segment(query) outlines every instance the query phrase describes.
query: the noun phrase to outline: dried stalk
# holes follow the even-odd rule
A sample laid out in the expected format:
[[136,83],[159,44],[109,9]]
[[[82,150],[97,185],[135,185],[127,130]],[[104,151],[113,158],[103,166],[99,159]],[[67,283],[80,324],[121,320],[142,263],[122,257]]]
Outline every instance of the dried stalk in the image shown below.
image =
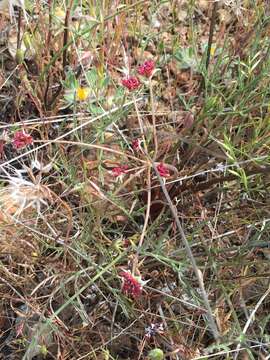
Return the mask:
[[154,162],[152,160],[151,162],[160,183],[163,192],[165,196],[178,229],[185,247],[188,256],[191,262],[195,275],[196,275],[201,292],[203,300],[206,310],[210,328],[215,339],[218,339],[220,336],[215,320],[213,316],[212,312],[208,298],[204,285],[202,275],[200,270],[199,270],[187,239],[181,224],[174,206],[172,202],[169,194],[160,175]]

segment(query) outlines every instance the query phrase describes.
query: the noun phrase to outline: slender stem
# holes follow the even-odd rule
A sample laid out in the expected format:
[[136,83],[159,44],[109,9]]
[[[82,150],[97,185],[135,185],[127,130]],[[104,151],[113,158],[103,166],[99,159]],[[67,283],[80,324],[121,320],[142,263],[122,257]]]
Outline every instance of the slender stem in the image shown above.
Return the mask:
[[[136,157],[112,148],[110,147],[99,145],[92,144],[76,141],[66,140],[62,140],[54,139],[56,140],[51,140],[50,143],[65,144],[70,145],[70,144],[78,146],[80,146],[91,149],[97,149],[107,152],[105,151],[112,153],[120,155],[124,157],[127,157],[133,160],[138,161],[142,163],[146,163],[147,162],[143,160]],[[44,144],[40,146],[47,145],[48,141],[46,140],[35,140],[34,143],[42,143]]]
[[63,73],[65,72],[65,68],[67,64],[67,52],[68,48],[67,46],[68,42],[69,28],[69,23],[70,15],[73,4],[73,0],[71,0],[69,6],[66,11],[65,22],[64,26],[65,26],[63,41],[63,49],[64,47],[63,54]]
[[136,98],[134,94],[133,95],[133,100],[137,117],[140,129],[142,140],[143,138],[143,144],[145,153],[147,153],[148,152],[147,147],[146,139],[144,131],[144,128],[140,113],[136,102]]
[[17,40],[17,50],[21,48],[21,34],[22,18],[22,10],[23,9],[19,8],[18,19],[18,25]]
[[[46,45],[48,60],[50,57],[50,49],[52,33],[52,0],[50,0],[48,1],[49,13],[49,17],[48,32],[46,40]],[[44,95],[44,104],[46,109],[48,110],[48,95],[50,84],[50,71],[48,71],[46,82],[46,85]]]
[[153,133],[155,150],[153,158],[155,160],[157,155],[158,149],[157,133],[156,126],[156,125],[155,106],[153,90],[153,84],[151,79],[150,77],[149,84],[150,93],[151,107],[152,119]]
[[140,239],[138,247],[138,249],[142,246],[146,231],[150,216],[151,202],[151,166],[148,167],[147,182],[147,207],[146,211],[144,224]]
[[[146,231],[150,216],[151,202],[151,166],[148,162],[149,166],[148,165],[147,189],[147,207],[146,211],[144,224],[136,254],[133,260],[133,267],[132,272],[135,273],[138,264],[139,256],[139,250],[142,246]],[[147,146],[146,139],[144,133],[144,127],[136,101],[135,95],[133,93],[133,98],[135,109],[137,116],[140,128],[141,134],[143,141],[144,151],[147,155]]]
[[[64,81],[65,77],[65,69],[68,63],[68,55],[67,57],[68,51],[68,46],[72,44],[73,40],[69,41],[69,24],[70,16],[74,0],[71,0],[69,5],[66,11],[64,27],[63,45],[62,49],[63,53],[62,62],[62,78]],[[60,82],[56,91],[55,92],[53,97],[48,105],[49,109],[53,107],[58,97],[62,90],[63,84]]]
[[169,206],[172,214],[174,218],[179,232],[181,236],[183,242],[186,249],[187,254],[191,262],[195,275],[196,275],[201,292],[203,300],[207,313],[210,328],[211,328],[213,335],[217,340],[220,336],[215,320],[212,314],[212,312],[206,291],[204,286],[202,274],[198,268],[196,262],[185,234],[181,224],[178,217],[177,213],[167,190],[154,162],[152,160],[151,162],[160,183],[163,192],[165,196]]
[[213,40],[214,30],[216,22],[217,14],[218,3],[219,2],[215,1],[213,7],[211,19],[209,35],[208,41],[207,52],[206,65],[206,69],[208,69],[210,61],[211,49]]

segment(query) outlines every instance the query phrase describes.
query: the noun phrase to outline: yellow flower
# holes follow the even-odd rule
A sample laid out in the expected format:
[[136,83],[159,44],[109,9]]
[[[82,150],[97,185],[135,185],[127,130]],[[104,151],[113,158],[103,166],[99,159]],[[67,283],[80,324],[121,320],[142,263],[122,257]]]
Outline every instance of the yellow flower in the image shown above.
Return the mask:
[[214,44],[212,44],[210,51],[211,56],[214,56],[216,51],[216,45]]
[[76,94],[76,99],[79,101],[85,101],[87,98],[89,94],[89,88],[85,88],[79,87],[78,89],[77,87]]
[[65,15],[66,15],[65,11],[63,11],[61,7],[56,7],[54,14],[56,17],[62,20],[65,19]]

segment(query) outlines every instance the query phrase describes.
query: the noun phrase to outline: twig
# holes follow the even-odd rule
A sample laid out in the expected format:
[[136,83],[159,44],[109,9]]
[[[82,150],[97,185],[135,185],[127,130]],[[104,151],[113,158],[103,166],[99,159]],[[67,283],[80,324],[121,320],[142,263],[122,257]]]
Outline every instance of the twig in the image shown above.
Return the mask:
[[211,20],[210,27],[208,42],[207,49],[206,66],[206,70],[208,69],[210,61],[211,50],[213,39],[214,30],[216,22],[217,14],[218,3],[219,2],[215,1],[213,7]]
[[147,153],[147,145],[145,136],[143,123],[141,118],[139,110],[137,104],[135,100],[136,100],[134,93],[133,95],[133,99],[136,113],[140,129],[141,135],[141,136],[143,140],[144,151]]
[[182,240],[184,244],[187,254],[190,260],[195,274],[197,278],[198,282],[202,295],[203,300],[206,310],[210,328],[215,339],[218,339],[220,336],[215,320],[212,314],[212,312],[206,291],[205,290],[202,276],[200,271],[197,266],[196,261],[194,257],[187,239],[177,214],[168,192],[159,173],[155,164],[152,160],[151,162],[161,186],[163,192],[165,196],[169,206],[172,214],[175,220],[178,230],[181,235]]
[[142,246],[146,231],[150,215],[151,203],[151,168],[149,165],[148,169],[147,180],[147,206],[145,218],[144,224],[140,239],[138,247],[138,249]]
[[17,49],[18,51],[21,47],[21,34],[22,18],[22,10],[23,9],[19,8],[18,17],[18,23],[17,40]]
[[[48,32],[46,42],[46,49],[48,49],[47,54],[48,58],[50,55],[50,49],[51,41],[52,33],[51,35],[52,25],[52,0],[50,0],[48,1],[49,13],[49,17]],[[44,101],[45,107],[48,111],[48,95],[50,84],[50,71],[48,71],[46,82],[46,85],[44,95]]]
[[[135,273],[138,264],[139,256],[139,251],[143,243],[150,215],[151,203],[151,168],[150,163],[148,167],[147,180],[147,207],[146,211],[144,224],[140,239],[137,250],[136,254],[133,261],[133,267],[132,272]],[[146,140],[144,135],[143,124],[137,104],[135,100],[135,96],[133,95],[134,104],[139,124],[141,132],[141,135],[143,140],[144,152],[147,153],[147,145]]]
[[67,64],[67,51],[68,47],[67,46],[68,42],[69,28],[69,23],[70,15],[73,4],[73,0],[71,0],[69,6],[66,11],[64,28],[65,26],[63,41],[63,75],[65,72],[65,68]]
[[[126,153],[112,148],[107,146],[91,144],[77,141],[61,140],[56,139],[54,140],[49,140],[50,144],[54,143],[57,144],[63,144],[79,146],[91,149],[98,149],[103,151],[106,152],[106,151],[112,153],[117,154],[124,157],[127,157],[136,161],[138,161],[144,164],[147,163],[146,161],[131,155],[127,154]],[[38,143],[44,143],[44,145],[48,145],[48,140],[36,140],[33,142]],[[3,165],[0,165],[0,169],[1,167]]]
[[156,124],[155,107],[154,97],[153,90],[153,84],[151,79],[150,77],[149,84],[150,93],[151,107],[152,118],[153,134],[155,148],[155,152],[153,158],[155,160],[157,155],[158,149],[158,144],[157,135]]

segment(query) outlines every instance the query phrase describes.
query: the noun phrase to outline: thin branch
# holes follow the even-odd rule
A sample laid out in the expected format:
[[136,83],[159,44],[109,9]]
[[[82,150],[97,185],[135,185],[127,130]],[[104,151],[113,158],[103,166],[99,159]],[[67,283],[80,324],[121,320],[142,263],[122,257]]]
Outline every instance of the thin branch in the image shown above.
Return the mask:
[[213,41],[214,30],[216,23],[217,13],[218,3],[219,2],[215,1],[213,7],[211,19],[209,35],[207,49],[206,66],[206,70],[208,69],[210,61],[211,49]]
[[195,275],[196,275],[201,292],[203,300],[206,310],[210,328],[215,339],[218,339],[220,336],[215,320],[213,316],[207,294],[205,290],[202,275],[197,265],[189,244],[181,224],[174,206],[172,202],[169,194],[160,175],[154,162],[152,160],[151,162],[160,183],[163,192],[165,196],[178,229],[185,247],[188,256],[191,262]]
[[[48,58],[50,58],[50,50],[52,34],[52,0],[50,0],[48,1],[49,13],[49,17],[48,32],[46,40],[46,44],[47,54]],[[46,109],[48,109],[48,95],[50,84],[50,71],[48,71],[46,82],[46,85],[44,95],[44,104]]]
[[155,150],[154,154],[153,159],[157,159],[156,158],[158,151],[158,142],[157,137],[156,120],[156,115],[155,117],[156,110],[155,106],[153,90],[153,85],[152,80],[150,77],[149,86],[150,92],[151,108],[152,118],[153,134],[155,149]]
[[21,35],[22,19],[22,10],[23,9],[19,8],[18,17],[18,24],[17,41],[17,49],[18,51],[21,47]]
[[138,245],[138,249],[142,246],[146,231],[150,216],[151,202],[151,168],[149,165],[148,169],[147,180],[147,207],[146,211],[145,220],[139,243]]
[[65,68],[67,64],[67,52],[68,48],[67,46],[68,42],[69,28],[69,24],[70,16],[73,4],[73,0],[71,0],[69,6],[66,11],[64,29],[63,46],[63,75],[65,72]]

